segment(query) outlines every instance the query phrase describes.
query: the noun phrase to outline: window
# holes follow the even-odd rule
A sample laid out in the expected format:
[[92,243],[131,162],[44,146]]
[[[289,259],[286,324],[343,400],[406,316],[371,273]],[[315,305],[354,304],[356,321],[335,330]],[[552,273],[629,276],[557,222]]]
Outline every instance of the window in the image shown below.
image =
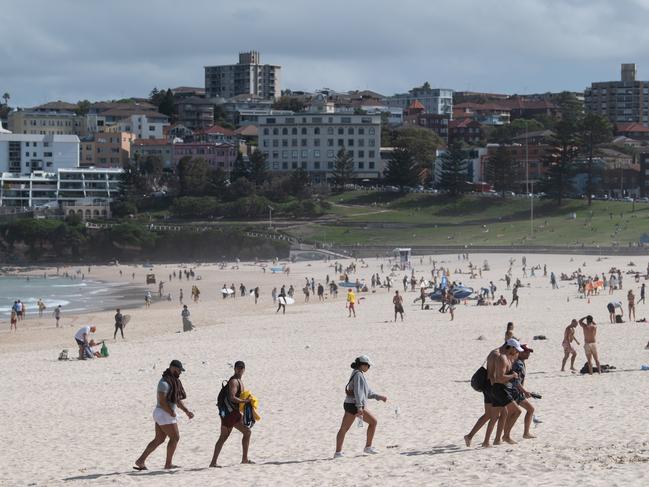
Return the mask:
[[327,150],[327,157],[329,158],[333,158],[334,156],[334,151],[332,150]]
[[269,128],[265,127],[267,128],[264,128],[263,133],[265,135],[269,135]]
[[375,157],[375,152],[374,150],[370,150],[369,152],[368,150],[368,157],[373,158]]
[[268,143],[269,141],[265,139],[264,141],[263,139],[263,147],[268,147],[269,145]]
[[280,166],[279,162],[273,162],[272,166],[274,170],[278,170],[280,167]]
[[44,152],[44,157],[52,157],[52,152]]
[[328,139],[327,142],[327,146],[332,147],[334,146],[334,139]]
[[298,151],[296,150],[291,151],[292,153],[292,157],[293,159],[297,159],[298,157]]
[[363,127],[359,127],[361,128],[358,128],[358,134],[360,135],[364,135],[365,132]]
[[358,152],[358,156],[359,158],[363,158],[364,156],[364,150],[359,150]]
[[302,135],[307,135],[307,129],[306,127],[302,127],[301,132]]
[[334,133],[334,128],[332,127],[328,127],[327,130],[327,134],[329,135],[333,135]]
[[343,135],[344,133],[344,128],[340,127],[339,129],[338,127],[338,135]]
[[276,119],[274,118],[266,118],[266,123],[269,124],[274,124],[276,123]]
[[344,139],[338,139],[338,146],[340,147],[344,147]]
[[351,117],[341,117],[341,123],[351,123]]
[[321,142],[320,139],[315,139],[314,141],[314,145],[315,147],[319,147],[321,145],[320,142]]
[[319,127],[315,127],[314,130],[314,135],[320,135],[320,129]]
[[283,129],[282,127],[282,135],[288,135],[288,128],[284,127]]
[[276,139],[272,141],[272,146],[274,147],[278,147],[279,145],[279,141]]
[[25,152],[25,156],[28,157],[29,157],[30,152],[29,154],[29,152]]
[[298,145],[298,140],[296,139],[292,139],[291,142],[291,146],[293,147],[297,147]]
[[288,140],[286,139],[282,139],[282,147],[288,147]]
[[33,147],[37,147],[37,142],[33,142]]
[[292,169],[296,169],[298,168],[298,164],[297,161],[293,161],[291,165]]
[[332,161],[328,161],[327,163],[327,167],[329,170],[333,169],[334,164],[333,163]]
[[301,139],[301,147],[306,147],[307,145],[307,139]]
[[348,130],[348,135],[354,135],[354,129],[353,127],[349,127]]
[[295,118],[293,117],[289,117],[285,119],[285,123],[290,124],[296,123],[295,122]]
[[368,146],[373,147],[375,146],[375,139],[369,139],[368,142]]
[[283,159],[287,159],[288,157],[288,150],[283,150],[282,153],[282,157]]
[[360,161],[362,162],[358,162],[358,169],[364,169],[364,162]]
[[30,142],[26,142],[25,144],[27,148],[28,147],[30,146]]
[[347,145],[351,147],[352,146],[354,146],[354,139],[348,139],[348,143]]
[[307,168],[307,162],[303,161],[301,163],[301,168],[304,170],[308,169]]
[[315,158],[319,158],[320,156],[320,152],[319,150],[315,150],[314,149],[313,154]]
[[360,147],[364,147],[365,140],[363,139],[359,139],[358,142],[358,146]]
[[315,161],[314,164],[314,169],[320,169],[320,163],[319,161]]
[[25,165],[26,167],[30,167],[30,163],[28,162],[26,162]]
[[154,132],[156,130],[155,126],[151,125],[149,127],[149,131],[152,132]]
[[308,150],[302,150],[301,153],[301,157],[303,158],[307,158],[308,156]]
[[322,117],[313,117],[312,119],[312,123],[322,123]]
[[275,127],[273,129],[273,135],[279,135],[279,129]]
[[279,158],[279,152],[277,151],[273,151],[272,154],[273,159],[275,159]]
[[287,168],[288,170],[288,164],[287,162],[283,162],[282,165],[282,169],[286,170]]
[[375,163],[372,161],[371,160],[368,164],[369,169],[374,169],[375,167]]
[[291,131],[292,135],[297,135],[298,131],[296,127],[293,127]]
[[368,130],[369,135],[375,135],[375,129],[374,127],[370,127]]

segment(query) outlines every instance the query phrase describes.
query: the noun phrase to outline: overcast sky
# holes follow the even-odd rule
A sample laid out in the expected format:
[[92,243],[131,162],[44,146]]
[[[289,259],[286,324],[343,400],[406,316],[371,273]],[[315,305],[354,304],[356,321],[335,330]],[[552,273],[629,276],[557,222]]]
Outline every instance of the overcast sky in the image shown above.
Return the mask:
[[581,90],[593,81],[619,79],[619,63],[637,62],[640,79],[649,79],[649,0],[329,0],[325,1],[299,0],[154,0],[0,0],[0,93],[10,92],[12,106],[30,106],[52,100],[106,99],[147,95],[152,87],[204,86],[204,65],[236,64],[239,51],[260,50],[263,63],[282,65],[282,89],[313,90],[324,87],[340,90],[371,89],[387,95],[404,91],[427,80],[435,88],[512,93]]

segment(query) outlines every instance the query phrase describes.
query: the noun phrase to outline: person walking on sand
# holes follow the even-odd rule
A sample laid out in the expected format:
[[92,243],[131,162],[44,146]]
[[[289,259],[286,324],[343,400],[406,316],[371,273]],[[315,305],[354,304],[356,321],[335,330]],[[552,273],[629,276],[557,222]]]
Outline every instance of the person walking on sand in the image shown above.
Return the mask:
[[158,384],[156,393],[157,401],[153,414],[155,425],[155,437],[147,446],[142,454],[135,462],[134,470],[148,470],[145,462],[149,455],[168,438],[165,466],[165,469],[180,468],[172,463],[173,458],[179,439],[176,409],[181,409],[191,420],[195,415],[183,403],[187,396],[179,377],[185,370],[179,360],[172,360],[169,366],[164,372]]
[[561,370],[562,372],[565,370],[565,366],[569,356],[571,356],[571,363],[570,368],[573,372],[575,370],[574,365],[577,354],[577,352],[572,345],[573,341],[579,345],[580,345],[579,341],[575,338],[575,332],[578,322],[576,319],[573,319],[570,324],[566,328],[564,332],[564,336],[562,344],[564,351],[564,357],[563,357]]
[[517,407],[513,402],[510,391],[506,386],[507,383],[518,378],[518,374],[510,370],[516,355],[523,350],[518,341],[512,338],[508,340],[500,347],[491,351],[486,360],[486,373],[487,377],[483,389],[485,412],[476,422],[473,428],[464,438],[466,446],[469,447],[473,438],[482,427],[487,423],[487,428],[482,447],[487,448],[491,446],[490,442],[492,433],[497,424],[496,438],[494,445],[500,444],[500,438],[507,443],[514,443],[509,436],[511,428],[505,429],[509,412],[514,413]]
[[284,315],[286,311],[286,295],[285,288],[283,285],[282,287],[279,294],[277,298],[278,307],[276,311],[277,314],[281,308]]
[[54,317],[56,321],[56,326],[58,329],[61,316],[61,305],[58,305],[55,309],[53,313]]
[[349,288],[348,290],[346,302],[348,310],[348,317],[351,317],[353,312],[353,316],[356,317],[355,310],[355,306],[356,298],[355,294],[352,289],[353,288]]
[[187,305],[183,305],[183,310],[182,308],[181,315],[183,328],[183,332],[191,331],[195,329],[195,327],[190,319],[190,312],[188,309]]
[[[531,353],[533,353],[533,349],[529,348],[526,344],[520,344],[524,352],[519,352],[518,357],[512,367],[512,371],[518,374],[518,377],[512,381],[512,389],[513,397],[516,403],[525,410],[523,439],[533,439],[536,437],[530,433],[531,426],[535,409],[529,399],[532,395],[525,387],[526,366],[525,361],[529,359]],[[514,424],[520,413],[520,411],[513,420]]]
[[641,301],[644,305],[645,303],[645,284],[644,282],[641,286],[640,291],[640,297],[638,301],[638,305]]
[[601,369],[597,350],[596,341],[597,326],[591,315],[589,315],[579,320],[579,325],[582,327],[584,335],[584,347],[587,359],[588,371],[591,376],[593,372],[592,361],[594,358],[597,368],[597,372],[601,375]]
[[182,306],[183,303],[183,301],[184,295],[183,290],[184,289],[180,288],[179,293],[179,302]]
[[245,388],[242,381],[242,377],[245,371],[245,364],[242,360],[234,363],[234,374],[223,387],[217,398],[217,404],[221,421],[220,435],[215,445],[210,467],[219,467],[217,463],[219,455],[223,446],[229,437],[233,428],[236,429],[242,433],[242,464],[250,464],[255,463],[248,459],[248,453],[251,435],[251,430],[243,424],[243,417],[240,411],[240,404],[250,403],[250,399],[241,399],[240,397]]
[[119,308],[117,310],[116,308],[116,313],[114,316],[114,322],[115,320],[114,327],[115,325],[114,334],[114,340],[116,340],[116,336],[119,329],[121,336],[124,340],[124,335],[123,331],[124,327],[124,323],[123,316]]
[[13,330],[17,332],[17,315],[16,310],[12,308],[11,310],[10,321],[10,331]]
[[336,437],[336,449],[334,454],[334,458],[340,458],[344,457],[342,450],[346,434],[356,418],[368,424],[366,440],[364,451],[365,454],[377,454],[378,452],[372,445],[374,436],[378,422],[374,416],[367,408],[368,399],[373,399],[384,402],[387,402],[387,397],[376,393],[369,388],[365,375],[372,365],[370,358],[366,354],[356,358],[351,365],[353,371],[345,389],[346,396],[343,404],[344,410],[344,414],[341,425]]
[[397,320],[397,315],[399,314],[401,318],[402,323],[403,321],[404,316],[403,301],[403,297],[400,295],[398,290],[395,290],[395,294],[393,298],[394,312],[394,322],[398,321]]
[[636,317],[635,312],[635,296],[631,288],[628,292],[627,298],[628,302],[628,315],[630,322],[631,320],[635,321]]
[[512,299],[509,306],[510,308],[514,303],[515,302],[516,303],[516,307],[518,307],[519,302],[518,291],[518,285],[516,284],[515,283],[512,289]]
[[43,312],[46,308],[46,306],[40,297],[37,302],[38,312],[38,313],[39,318],[42,318],[43,314]]

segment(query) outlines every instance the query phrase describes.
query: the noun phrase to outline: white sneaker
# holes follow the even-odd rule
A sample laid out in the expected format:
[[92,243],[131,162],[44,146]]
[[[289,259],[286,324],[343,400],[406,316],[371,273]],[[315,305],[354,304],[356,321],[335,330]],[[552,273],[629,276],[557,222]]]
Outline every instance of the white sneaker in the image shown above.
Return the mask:
[[367,447],[364,449],[364,453],[367,454],[377,454],[380,452],[374,447]]
[[334,456],[332,457],[335,459],[340,458],[344,458],[345,456],[343,452],[335,452]]

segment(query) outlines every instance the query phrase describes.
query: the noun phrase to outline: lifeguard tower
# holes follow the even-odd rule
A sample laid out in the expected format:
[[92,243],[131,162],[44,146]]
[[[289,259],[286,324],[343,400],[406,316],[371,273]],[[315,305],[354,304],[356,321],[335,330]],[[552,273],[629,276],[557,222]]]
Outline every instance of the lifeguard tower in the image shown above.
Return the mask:
[[411,248],[395,248],[394,251],[395,258],[399,264],[402,271],[410,267]]

